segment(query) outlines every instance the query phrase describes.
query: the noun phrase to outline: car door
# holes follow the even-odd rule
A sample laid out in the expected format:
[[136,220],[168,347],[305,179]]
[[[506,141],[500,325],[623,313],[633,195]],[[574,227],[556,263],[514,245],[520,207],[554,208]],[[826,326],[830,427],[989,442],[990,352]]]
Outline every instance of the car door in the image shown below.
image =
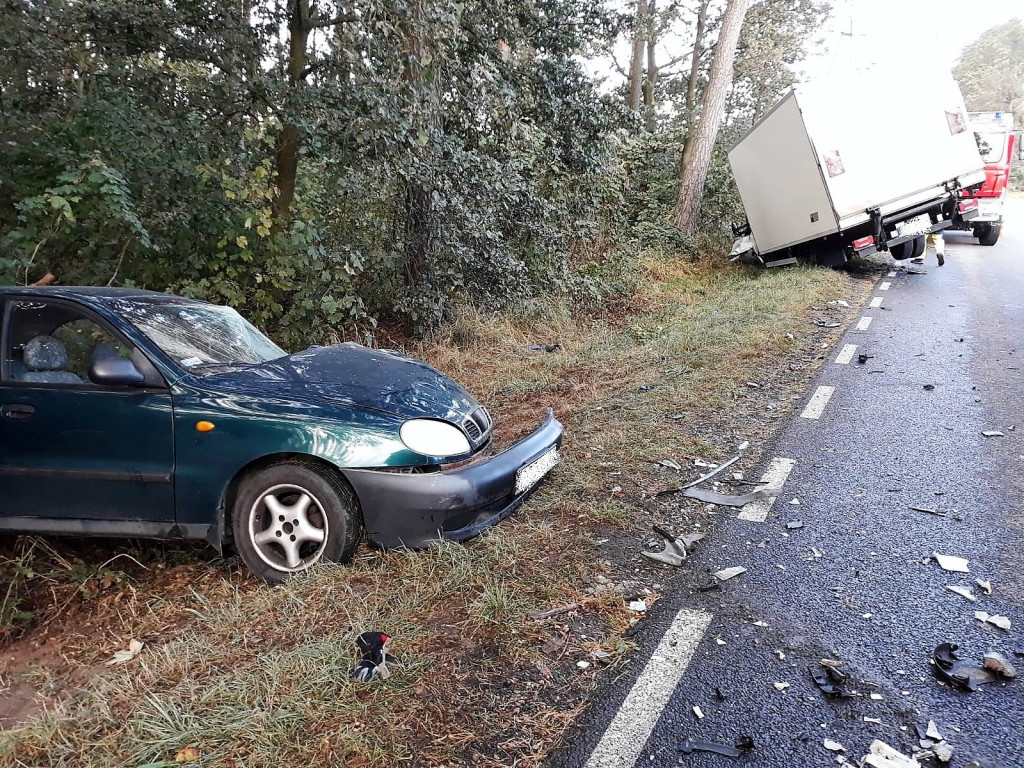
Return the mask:
[[[174,451],[172,401],[165,383],[143,354],[96,312],[69,300],[12,296],[5,302],[0,350],[0,527],[20,529],[88,531],[105,532],[156,533],[162,524],[174,522]],[[139,386],[110,387],[94,384],[89,377],[90,367],[99,354],[127,357],[146,370],[146,382]]]

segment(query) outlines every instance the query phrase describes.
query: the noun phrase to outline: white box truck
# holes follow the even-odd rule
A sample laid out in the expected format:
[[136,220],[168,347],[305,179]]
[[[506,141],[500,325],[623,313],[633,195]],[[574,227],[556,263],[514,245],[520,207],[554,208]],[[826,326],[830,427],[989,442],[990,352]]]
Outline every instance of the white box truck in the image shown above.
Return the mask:
[[[747,225],[733,226],[738,239],[733,255],[751,251],[770,267],[802,261],[836,267],[854,256],[887,249],[897,260],[916,257],[924,251],[926,234],[959,224],[977,214],[977,200],[960,199],[960,189],[977,189],[985,180],[985,171],[961,92],[952,77],[933,72],[900,75],[862,74],[845,82],[831,79],[793,88],[727,153],[747,217]],[[890,102],[898,102],[899,110],[888,109]]]

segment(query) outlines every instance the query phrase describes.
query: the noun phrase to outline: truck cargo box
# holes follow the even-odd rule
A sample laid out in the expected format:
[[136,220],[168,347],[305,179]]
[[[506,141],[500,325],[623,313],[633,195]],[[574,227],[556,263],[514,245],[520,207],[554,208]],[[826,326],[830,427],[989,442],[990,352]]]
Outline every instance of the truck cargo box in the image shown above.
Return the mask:
[[864,226],[873,215],[883,217],[950,196],[951,189],[983,182],[984,168],[960,90],[949,74],[932,72],[908,74],[895,83],[892,78],[866,74],[844,81],[833,79],[802,85],[788,92],[729,152],[729,158],[758,252],[762,255]]

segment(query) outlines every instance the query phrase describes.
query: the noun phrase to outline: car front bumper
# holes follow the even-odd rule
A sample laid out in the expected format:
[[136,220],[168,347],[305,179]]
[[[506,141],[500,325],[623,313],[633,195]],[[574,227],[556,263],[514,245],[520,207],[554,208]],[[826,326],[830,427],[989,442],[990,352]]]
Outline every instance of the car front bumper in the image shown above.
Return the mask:
[[473,537],[507,517],[529,496],[540,482],[518,494],[516,489],[518,472],[561,445],[563,426],[549,408],[545,421],[534,433],[505,451],[487,460],[458,469],[431,473],[407,474],[375,470],[349,469],[342,470],[358,497],[368,538],[372,544],[385,548],[423,548],[442,539],[462,541]]

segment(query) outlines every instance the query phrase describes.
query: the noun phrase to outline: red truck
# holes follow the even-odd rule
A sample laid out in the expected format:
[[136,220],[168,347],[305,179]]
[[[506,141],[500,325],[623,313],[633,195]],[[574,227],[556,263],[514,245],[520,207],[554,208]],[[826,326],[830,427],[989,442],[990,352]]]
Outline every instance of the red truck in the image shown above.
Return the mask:
[[985,180],[982,186],[974,191],[965,189],[960,191],[961,204],[976,201],[979,215],[969,221],[955,223],[952,228],[971,231],[981,245],[994,246],[998,240],[1002,229],[1004,202],[1010,178],[1011,166],[1015,156],[1024,157],[1024,146],[1017,146],[1020,138],[1019,134],[1014,132],[1013,114],[1006,112],[977,112],[968,114],[981,156],[985,163]]

